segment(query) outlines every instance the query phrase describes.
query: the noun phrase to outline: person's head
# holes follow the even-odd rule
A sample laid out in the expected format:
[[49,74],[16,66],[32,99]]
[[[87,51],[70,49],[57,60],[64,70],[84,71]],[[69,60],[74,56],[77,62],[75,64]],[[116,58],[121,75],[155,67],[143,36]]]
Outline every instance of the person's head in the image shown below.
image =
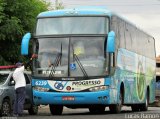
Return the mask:
[[16,63],[16,67],[21,67],[23,64],[24,63],[18,62]]

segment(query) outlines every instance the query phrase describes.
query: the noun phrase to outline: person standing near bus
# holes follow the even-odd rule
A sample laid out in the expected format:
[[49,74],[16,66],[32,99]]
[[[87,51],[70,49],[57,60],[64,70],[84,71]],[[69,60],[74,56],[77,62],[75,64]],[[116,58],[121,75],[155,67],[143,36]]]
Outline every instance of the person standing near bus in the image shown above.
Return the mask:
[[38,57],[37,56],[36,54],[33,54],[28,63],[24,64],[25,63],[16,63],[16,67],[17,67],[13,73],[13,78],[15,82],[15,98],[13,108],[13,116],[22,116],[23,110],[25,99],[26,89],[25,91],[26,83],[26,82],[24,74],[24,69],[27,68],[33,59],[34,58]]

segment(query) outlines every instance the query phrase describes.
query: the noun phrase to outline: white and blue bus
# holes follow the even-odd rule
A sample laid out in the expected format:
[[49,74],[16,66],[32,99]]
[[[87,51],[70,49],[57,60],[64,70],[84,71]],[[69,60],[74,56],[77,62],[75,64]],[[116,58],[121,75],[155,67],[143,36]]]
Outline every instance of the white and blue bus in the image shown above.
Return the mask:
[[22,40],[22,44],[21,55],[28,55],[29,50],[28,46],[30,39],[32,39],[33,53],[39,54],[33,63],[33,75],[32,82],[33,100],[36,105],[45,105],[49,104],[51,114],[56,115],[62,114],[64,106],[70,108],[88,108],[91,113],[101,113],[105,111],[105,107],[109,107],[110,111],[114,113],[120,113],[123,105],[131,106],[133,111],[147,111],[148,107],[148,104],[153,102],[155,98],[155,69],[156,65],[155,58],[155,39],[126,20],[106,9],[102,8],[76,8],[72,9],[67,9],[43,12],[38,15],[37,22],[34,34],[29,33],[25,34]]

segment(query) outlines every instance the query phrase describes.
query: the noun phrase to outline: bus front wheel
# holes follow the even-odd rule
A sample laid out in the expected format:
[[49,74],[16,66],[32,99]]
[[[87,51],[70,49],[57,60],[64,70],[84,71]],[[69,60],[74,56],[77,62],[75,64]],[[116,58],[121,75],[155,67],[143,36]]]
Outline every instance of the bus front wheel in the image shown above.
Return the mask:
[[120,92],[119,99],[119,103],[118,104],[110,105],[109,108],[111,113],[120,113],[121,111],[122,106],[123,102],[123,96],[122,92]]
[[61,115],[63,111],[63,106],[61,105],[54,105],[50,104],[49,106],[51,114],[54,115]]

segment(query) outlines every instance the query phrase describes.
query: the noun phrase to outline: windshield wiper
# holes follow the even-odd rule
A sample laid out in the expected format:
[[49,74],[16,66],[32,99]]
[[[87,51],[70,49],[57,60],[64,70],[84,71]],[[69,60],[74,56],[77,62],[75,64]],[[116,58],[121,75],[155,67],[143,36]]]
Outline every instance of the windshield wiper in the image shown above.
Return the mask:
[[53,64],[51,64],[51,71],[49,75],[49,77],[53,77],[54,76],[56,67],[60,64],[61,66],[62,53],[62,42],[61,45],[61,52],[57,54]]
[[74,52],[73,44],[72,43],[73,56],[73,62],[76,61],[80,68],[85,78],[89,77],[88,76],[88,75],[85,69],[80,61],[78,57]]

